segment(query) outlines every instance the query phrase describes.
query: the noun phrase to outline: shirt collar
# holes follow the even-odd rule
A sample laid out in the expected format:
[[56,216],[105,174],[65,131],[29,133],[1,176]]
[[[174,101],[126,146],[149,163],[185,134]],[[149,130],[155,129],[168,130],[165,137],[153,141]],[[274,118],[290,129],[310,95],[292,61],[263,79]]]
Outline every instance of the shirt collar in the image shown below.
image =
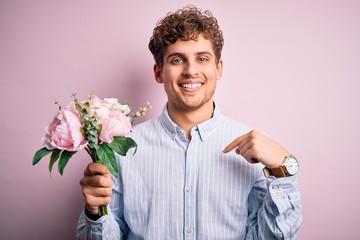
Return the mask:
[[[205,141],[208,137],[211,134],[218,124],[218,123],[222,116],[218,107],[214,102],[214,110],[212,118],[209,119],[193,127],[191,131],[194,135],[197,131],[200,137],[201,141]],[[165,130],[173,140],[174,140],[177,134],[180,134],[181,128],[172,121],[169,115],[167,107],[167,104],[163,107],[163,111],[160,117],[160,121],[162,125]]]

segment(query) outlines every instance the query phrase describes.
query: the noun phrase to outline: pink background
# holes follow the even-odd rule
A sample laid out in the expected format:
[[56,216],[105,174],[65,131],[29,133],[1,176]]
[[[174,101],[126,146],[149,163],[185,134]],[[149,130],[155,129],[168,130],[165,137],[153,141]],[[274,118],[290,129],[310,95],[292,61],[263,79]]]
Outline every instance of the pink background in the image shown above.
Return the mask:
[[[252,1],[212,1],[204,0],[191,2],[204,9],[210,9],[218,19],[225,35],[225,46],[223,51],[224,73],[215,97],[223,113],[265,132],[281,143],[300,158],[300,188],[302,196],[304,221],[299,239],[358,239],[360,232],[359,176],[360,158],[359,146],[360,126],[359,96],[360,84],[360,2],[355,0]],[[136,109],[150,100],[154,107],[145,119],[160,114],[166,99],[163,88],[154,81],[152,73],[153,59],[147,48],[148,41],[157,20],[168,12],[183,7],[188,1],[63,1],[52,1],[2,0],[0,4],[0,99],[1,107],[0,162],[0,239],[75,239],[75,229],[79,213],[83,207],[83,198],[78,183],[85,167],[90,161],[84,152],[77,154],[69,163],[62,178],[55,170],[50,178],[48,171],[48,157],[34,167],[30,166],[33,155],[41,146],[39,141],[44,134],[44,129],[57,111],[54,100],[66,105],[71,101],[70,94],[75,91],[82,100],[92,91],[101,97],[114,97],[131,102]]]

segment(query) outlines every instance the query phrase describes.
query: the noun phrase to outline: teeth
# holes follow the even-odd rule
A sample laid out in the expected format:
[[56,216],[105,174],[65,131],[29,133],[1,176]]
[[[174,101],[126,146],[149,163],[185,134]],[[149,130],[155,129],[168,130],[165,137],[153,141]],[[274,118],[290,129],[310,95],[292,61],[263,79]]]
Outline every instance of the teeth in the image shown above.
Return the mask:
[[185,88],[197,88],[201,87],[201,83],[196,83],[194,84],[182,84],[182,87]]

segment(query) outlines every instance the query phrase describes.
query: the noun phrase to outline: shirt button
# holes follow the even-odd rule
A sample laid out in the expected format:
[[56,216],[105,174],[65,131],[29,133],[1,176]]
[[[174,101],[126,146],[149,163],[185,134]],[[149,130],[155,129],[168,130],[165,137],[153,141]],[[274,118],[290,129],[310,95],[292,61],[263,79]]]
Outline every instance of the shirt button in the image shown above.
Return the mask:
[[187,187],[186,190],[187,193],[189,193],[193,190],[192,189],[191,187]]
[[280,187],[275,185],[271,187],[273,188],[271,189],[275,190],[279,190],[280,188]]
[[179,130],[178,133],[182,135],[184,135],[184,130]]
[[280,222],[282,222],[282,217],[277,217],[277,221]]
[[188,234],[191,234],[193,232],[192,227],[188,227],[186,231],[187,231]]

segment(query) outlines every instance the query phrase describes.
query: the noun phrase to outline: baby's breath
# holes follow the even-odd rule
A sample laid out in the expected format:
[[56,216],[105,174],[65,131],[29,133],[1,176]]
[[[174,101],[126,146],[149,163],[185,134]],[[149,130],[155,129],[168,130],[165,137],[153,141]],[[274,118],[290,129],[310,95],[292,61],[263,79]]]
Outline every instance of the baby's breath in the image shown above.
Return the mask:
[[147,104],[145,107],[139,108],[139,110],[134,114],[135,115],[131,117],[131,121],[133,124],[134,120],[135,120],[140,117],[145,115],[146,113],[149,109],[150,108],[152,108],[151,104],[148,101]]

